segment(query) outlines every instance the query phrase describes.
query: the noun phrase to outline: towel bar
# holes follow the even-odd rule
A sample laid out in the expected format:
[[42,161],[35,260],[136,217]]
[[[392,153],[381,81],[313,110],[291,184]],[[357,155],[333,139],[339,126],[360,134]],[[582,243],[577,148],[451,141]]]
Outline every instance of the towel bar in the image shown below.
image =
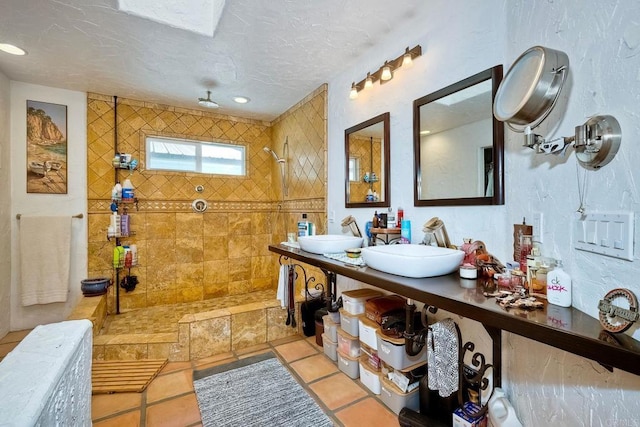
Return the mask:
[[[79,214],[73,215],[72,218],[83,218],[83,214],[81,213]],[[22,215],[20,214],[16,214],[16,219],[19,220],[20,220],[20,219]]]

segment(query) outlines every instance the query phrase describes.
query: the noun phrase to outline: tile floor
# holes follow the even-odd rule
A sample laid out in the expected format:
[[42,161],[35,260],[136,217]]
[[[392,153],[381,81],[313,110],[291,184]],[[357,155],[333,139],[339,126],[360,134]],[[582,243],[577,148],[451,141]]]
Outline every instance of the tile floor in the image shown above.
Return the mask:
[[[193,369],[203,369],[273,350],[331,418],[336,426],[358,426],[382,427],[398,425],[397,416],[391,411],[373,394],[357,380],[352,380],[339,370],[336,364],[324,355],[322,347],[316,345],[314,337],[295,336],[238,351],[187,362],[169,362],[143,393],[120,393],[96,395],[92,396],[92,417],[94,427],[126,426],[202,426],[192,380]],[[11,332],[0,341],[0,359],[13,349],[29,331]]]

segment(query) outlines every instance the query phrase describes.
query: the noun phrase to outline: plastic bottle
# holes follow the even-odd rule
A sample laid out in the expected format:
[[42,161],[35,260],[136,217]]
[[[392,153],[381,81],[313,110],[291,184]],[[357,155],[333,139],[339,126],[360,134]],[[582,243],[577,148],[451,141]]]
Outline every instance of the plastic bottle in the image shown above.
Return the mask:
[[387,228],[394,228],[396,225],[396,213],[392,210],[394,209],[390,207],[388,208],[387,219]]
[[130,217],[125,211],[120,217],[120,236],[123,237],[128,237],[130,234]]
[[306,213],[302,213],[302,218],[298,223],[298,236],[300,237],[304,237],[309,236],[309,223],[307,220],[307,215]]
[[114,237],[121,237],[121,219],[117,212],[113,212],[113,215],[111,215],[110,220],[110,224],[109,229],[112,229],[114,233]]
[[113,192],[115,195],[115,196],[114,200],[118,200],[118,201],[122,199],[122,184],[121,186],[120,182],[117,182],[114,187]]
[[133,266],[137,265],[138,258],[137,253],[137,245],[130,245],[130,249],[132,256],[132,264]]
[[129,202],[133,201],[134,197],[134,191],[133,186],[129,178],[126,178],[122,185],[122,200],[125,201]]
[[549,303],[564,307],[570,307],[572,300],[572,292],[571,277],[562,269],[562,260],[557,260],[555,269],[547,273],[547,299]]
[[396,214],[397,222],[397,228],[401,228],[401,224],[404,217],[404,212],[403,208],[399,207],[397,211],[397,216]]
[[408,220],[402,220],[401,227],[401,236],[400,243],[405,244],[410,244],[411,242],[411,222]]
[[515,412],[514,408],[507,398],[504,392],[501,388],[496,387],[487,405],[488,406],[489,422],[495,427],[523,427]]

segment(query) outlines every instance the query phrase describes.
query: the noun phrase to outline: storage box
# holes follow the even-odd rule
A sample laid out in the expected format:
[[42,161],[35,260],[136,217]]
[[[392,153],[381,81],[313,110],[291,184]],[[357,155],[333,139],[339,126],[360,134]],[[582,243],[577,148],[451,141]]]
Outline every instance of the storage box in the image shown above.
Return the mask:
[[341,318],[340,324],[341,328],[346,332],[351,335],[357,337],[359,336],[359,315],[354,315],[349,313],[344,309],[340,309],[340,320]]
[[410,392],[404,393],[388,380],[382,376],[381,381],[381,386],[380,397],[384,404],[397,414],[405,407],[413,410],[418,411],[420,406],[419,397],[419,388],[415,388]]
[[334,322],[333,321],[329,315],[325,315],[324,317],[323,315],[323,322],[324,332],[329,339],[334,342],[337,342],[337,334],[338,324]]
[[365,303],[368,299],[382,295],[382,292],[372,289],[364,288],[366,289],[361,289],[346,291],[342,292],[343,307],[349,314],[354,315],[364,314],[365,310]]
[[338,365],[339,369],[352,379],[357,379],[359,376],[359,362],[358,358],[351,357],[342,353],[338,350],[337,354],[338,358]]
[[340,352],[351,357],[360,357],[360,343],[357,337],[354,337],[342,330],[337,331],[337,338],[338,348]]
[[330,340],[328,336],[325,334],[322,335],[323,348],[325,355],[334,361],[337,361],[337,342]]
[[[471,417],[464,412],[462,408],[457,408],[453,413],[453,427],[487,427],[487,421],[486,414],[484,414],[479,417]],[[467,411],[472,412],[478,412],[481,408],[477,404],[470,402],[465,402],[463,406]]]
[[376,334],[379,329],[379,325],[365,317],[360,317],[358,322],[359,326],[359,335],[360,341],[368,346],[374,350],[377,350],[377,338]]
[[384,336],[378,331],[376,335],[377,336],[378,350],[378,357],[383,361],[395,369],[403,370],[409,367],[426,361],[426,344],[416,356],[409,356],[406,352],[404,339],[397,339]]
[[422,362],[418,364],[402,370],[388,367],[385,377],[397,386],[402,392],[409,392],[419,385],[420,380],[427,374],[427,362]]
[[360,340],[361,357],[363,357],[367,364],[369,368],[377,372],[381,370],[381,362],[378,356],[377,351],[371,348],[365,344]]
[[381,377],[379,373],[371,369],[368,364],[368,356],[364,355],[360,357],[359,365],[360,381],[372,392],[377,395],[381,394],[380,393],[381,387]]
[[406,300],[404,297],[397,295],[388,295],[384,296],[376,297],[368,299],[365,303],[365,317],[375,322],[381,324],[384,317],[390,314],[395,314],[405,311]]

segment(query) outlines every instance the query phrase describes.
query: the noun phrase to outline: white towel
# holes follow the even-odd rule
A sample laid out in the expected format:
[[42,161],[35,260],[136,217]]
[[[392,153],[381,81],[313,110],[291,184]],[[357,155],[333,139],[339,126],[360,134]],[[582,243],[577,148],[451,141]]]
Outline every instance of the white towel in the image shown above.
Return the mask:
[[41,216],[28,216],[22,215],[20,221],[20,252],[21,276],[21,298],[23,306],[38,304],[46,304],[56,302],[65,302],[68,296],[69,286],[71,227],[71,215],[53,217]]
[[288,265],[281,265],[279,270],[279,274],[277,292],[277,298],[281,303],[281,307],[284,308],[288,306],[287,290],[288,286],[287,287],[288,279]]

